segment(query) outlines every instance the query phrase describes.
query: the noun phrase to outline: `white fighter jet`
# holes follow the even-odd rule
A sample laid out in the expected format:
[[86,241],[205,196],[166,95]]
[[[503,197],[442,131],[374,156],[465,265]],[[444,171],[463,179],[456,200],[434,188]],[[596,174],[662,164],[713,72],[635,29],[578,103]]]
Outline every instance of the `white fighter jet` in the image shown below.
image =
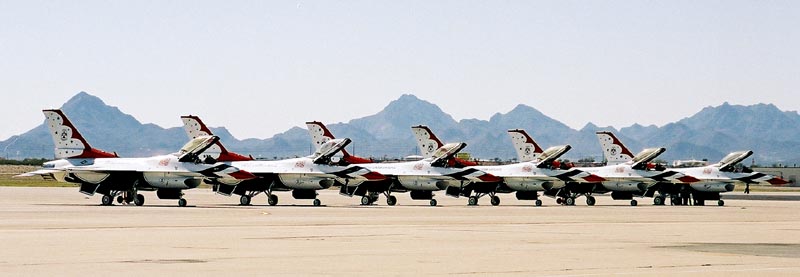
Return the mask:
[[46,162],[42,169],[19,175],[19,177],[37,175],[62,181],[80,184],[80,192],[91,196],[97,193],[103,194],[102,205],[112,205],[115,196],[118,203],[133,203],[138,206],[144,205],[145,197],[138,191],[155,191],[159,199],[177,199],[179,206],[186,206],[187,202],[183,197],[182,190],[196,188],[204,178],[230,182],[256,178],[253,174],[223,163],[204,163],[198,158],[202,153],[217,141],[219,137],[209,136],[199,137],[191,140],[177,153],[144,158],[120,158],[116,155],[91,147],[77,129],[60,110],[43,110],[46,121],[55,145],[55,155],[59,160]]
[[[209,179],[208,181],[213,184],[217,193],[228,196],[232,194],[240,195],[240,205],[250,205],[252,197],[262,193],[266,194],[268,205],[276,205],[279,197],[272,192],[279,191],[291,191],[294,199],[313,199],[313,206],[321,206],[321,201],[317,198],[318,190],[329,188],[338,182],[362,182],[367,180],[376,181],[386,179],[381,174],[356,165],[343,166],[331,159],[352,141],[347,138],[324,141],[311,156],[291,159],[272,161],[252,160],[241,155],[227,151],[221,143],[218,144],[219,156],[210,155],[206,158],[215,159],[250,172],[259,178],[240,181]],[[184,126],[188,136],[209,135],[211,132],[197,116],[183,116]]]
[[[708,166],[670,169],[695,178],[699,181],[689,183],[675,182],[659,183],[659,195],[654,197],[656,203],[663,203],[667,196],[674,205],[688,205],[689,196],[693,199],[693,205],[704,205],[706,200],[717,200],[718,206],[724,206],[724,201],[720,198],[720,193],[733,191],[736,184],[743,184],[748,185],[757,183],[775,185],[783,185],[789,183],[785,180],[772,175],[753,171],[745,166],[740,166],[741,162],[753,154],[751,150],[730,153],[719,162]],[[605,159],[619,163],[626,163],[633,159],[629,155],[620,154],[619,148],[626,149],[617,139],[617,148],[603,147]]]
[[[571,182],[556,194],[561,202],[567,205],[574,205],[576,196],[586,195],[587,205],[594,205],[595,200],[592,194],[611,192],[612,199],[619,200],[630,200],[630,206],[638,206],[638,201],[632,197],[644,197],[657,183],[692,183],[698,181],[696,178],[673,170],[667,170],[661,166],[649,163],[664,152],[666,148],[653,148],[645,149],[635,156],[610,132],[597,132],[596,134],[603,149],[610,154],[607,158],[608,165],[600,167],[582,167],[577,169],[591,173],[605,179],[605,181],[594,183],[587,183]],[[657,197],[654,203],[658,205],[663,204],[664,198]],[[631,157],[629,161],[621,157]]]
[[[429,200],[430,206],[436,206],[438,202],[434,197],[436,191],[445,190],[451,187],[461,187],[465,183],[476,181],[494,182],[500,179],[482,171],[470,168],[464,168],[464,163],[471,162],[456,159],[455,155],[466,146],[466,143],[454,143],[443,145],[439,143],[432,146],[435,151],[424,153],[424,158],[419,161],[390,163],[362,163],[358,165],[385,175],[387,179],[379,181],[346,181],[340,190],[340,194],[351,197],[355,195],[361,196],[361,205],[370,205],[377,201],[380,194],[385,196],[388,205],[393,206],[398,202],[392,192],[409,192],[412,199],[417,200]],[[335,139],[322,123],[317,121],[307,123],[313,140],[319,140],[320,133],[325,133],[325,140]],[[411,130],[416,134],[420,126],[414,126]]]
[[535,200],[535,206],[541,206],[542,202],[539,198],[539,192],[558,190],[566,186],[566,182],[577,182],[592,183],[605,181],[600,177],[574,168],[562,169],[556,166],[558,158],[571,149],[571,145],[553,146],[543,151],[524,130],[517,129],[508,131],[521,162],[512,164],[491,166],[474,166],[470,167],[492,174],[503,179],[498,182],[473,182],[463,187],[460,191],[450,190],[447,194],[455,196],[461,195],[468,196],[468,205],[477,205],[480,197],[490,195],[491,205],[500,205],[500,199],[495,193],[508,193],[515,192],[517,200]]

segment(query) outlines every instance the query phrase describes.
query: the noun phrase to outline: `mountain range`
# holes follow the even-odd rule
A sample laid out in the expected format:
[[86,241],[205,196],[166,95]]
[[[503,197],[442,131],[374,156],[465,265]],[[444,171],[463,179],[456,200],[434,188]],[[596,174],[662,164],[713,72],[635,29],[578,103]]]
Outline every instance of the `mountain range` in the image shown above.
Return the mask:
[[[465,151],[480,159],[510,159],[516,156],[506,130],[519,128],[526,129],[542,147],[569,143],[573,148],[565,157],[569,159],[592,158],[598,161],[602,160],[602,154],[594,133],[601,130],[613,131],[634,152],[646,147],[664,146],[668,149],[660,158],[664,160],[689,159],[707,159],[715,162],[729,152],[746,149],[754,150],[754,162],[764,165],[779,163],[792,165],[800,162],[800,115],[795,111],[782,111],[772,104],[759,104],[746,106],[725,104],[714,107],[706,107],[694,115],[660,127],[635,124],[618,130],[610,127],[600,127],[590,123],[579,130],[575,130],[529,106],[519,105],[507,113],[497,113],[487,120],[467,119],[457,121],[434,104],[406,94],[391,102],[381,111],[376,114],[328,126],[337,137],[350,137],[353,141],[348,150],[360,156],[387,158],[402,157],[419,153],[409,127],[415,125],[428,125],[444,142],[465,141],[468,145]],[[187,139],[182,127],[165,128],[152,124],[144,124],[115,107],[107,105],[100,99],[85,92],[80,92],[60,107],[94,147],[115,152],[124,157],[136,157],[175,152]],[[212,128],[230,150],[263,158],[293,157],[307,155],[312,149],[306,129],[295,127],[266,139],[237,139],[224,127]],[[42,124],[24,133],[0,142],[3,157],[12,159],[53,157],[53,144],[43,120]]]

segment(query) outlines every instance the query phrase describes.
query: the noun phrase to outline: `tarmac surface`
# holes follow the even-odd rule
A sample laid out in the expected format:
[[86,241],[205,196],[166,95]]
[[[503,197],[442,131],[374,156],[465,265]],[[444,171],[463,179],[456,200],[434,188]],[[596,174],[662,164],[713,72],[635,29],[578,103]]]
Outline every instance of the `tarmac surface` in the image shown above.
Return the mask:
[[260,195],[253,199],[254,206],[237,206],[238,198],[219,196],[206,189],[187,191],[189,207],[179,208],[176,200],[158,200],[153,192],[145,192],[145,206],[99,206],[100,196],[86,197],[73,188],[34,188],[0,187],[0,276],[123,275],[287,275],[421,275],[593,276],[616,275],[649,276],[675,275],[690,276],[751,276],[755,275],[800,276],[800,202],[729,199],[724,206],[653,206],[650,199],[641,199],[637,207],[603,196],[597,197],[597,205],[589,208],[580,198],[577,206],[559,206],[550,198],[543,198],[544,206],[534,207],[532,201],[518,201],[511,195],[501,195],[502,203],[496,207],[489,205],[487,198],[481,198],[481,206],[467,207],[465,198],[455,199],[439,194],[439,207],[430,207],[427,201],[413,201],[405,194],[397,194],[399,206],[386,207],[383,196],[376,206],[359,206],[359,198],[346,198],[331,190],[321,192],[322,207],[313,207],[310,200],[296,200],[281,192],[278,206],[266,206],[266,197]]

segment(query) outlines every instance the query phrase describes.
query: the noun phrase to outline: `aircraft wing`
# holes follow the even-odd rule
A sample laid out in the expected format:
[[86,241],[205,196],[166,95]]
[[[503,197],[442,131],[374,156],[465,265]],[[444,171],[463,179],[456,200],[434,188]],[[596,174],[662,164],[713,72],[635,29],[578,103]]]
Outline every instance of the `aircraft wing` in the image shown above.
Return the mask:
[[363,179],[371,181],[377,181],[386,179],[386,176],[378,172],[369,170],[369,169],[359,166],[350,166],[345,169],[340,171],[334,172],[330,172],[327,174],[331,174],[341,178],[354,179]]
[[224,163],[218,163],[211,166],[205,167],[194,170],[167,170],[155,168],[154,169],[144,168],[131,168],[131,165],[125,166],[109,166],[99,167],[95,166],[75,167],[67,169],[67,172],[74,173],[84,173],[111,174],[125,172],[156,173],[168,173],[175,176],[194,177],[199,177],[198,174],[209,178],[222,178],[242,180],[254,179],[256,176],[249,172]]
[[61,172],[64,170],[50,169],[40,169],[34,171],[12,176],[12,178],[26,177],[39,176],[43,176],[48,175],[54,173]]
[[700,181],[700,180],[692,176],[679,172],[671,170],[666,170],[649,178],[660,182],[677,183],[692,183]]
[[465,180],[477,182],[498,182],[503,180],[498,177],[480,170],[473,168],[465,168],[457,172],[446,174],[442,176],[453,178],[459,180]]
[[583,183],[595,183],[605,181],[605,179],[599,176],[577,169],[573,168],[563,173],[553,176],[563,181],[573,181]]

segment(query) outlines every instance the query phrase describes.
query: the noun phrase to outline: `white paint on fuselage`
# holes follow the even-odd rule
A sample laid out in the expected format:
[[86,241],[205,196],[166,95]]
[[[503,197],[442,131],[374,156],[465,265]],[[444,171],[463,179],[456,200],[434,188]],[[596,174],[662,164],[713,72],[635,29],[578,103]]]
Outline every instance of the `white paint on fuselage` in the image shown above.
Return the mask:
[[527,162],[513,164],[492,166],[475,166],[471,167],[485,172],[501,178],[506,185],[513,190],[518,191],[542,191],[550,189],[556,189],[564,187],[566,184],[555,176],[566,173],[567,170],[539,168],[533,163]]
[[[460,186],[461,181],[445,175],[461,172],[465,169],[446,167],[437,167],[431,166],[430,158],[419,161],[393,163],[374,163],[358,164],[360,166],[387,176],[395,176],[400,184],[407,189],[412,190],[418,190],[433,191],[445,189],[448,186]],[[351,183],[350,186],[355,186]]]

